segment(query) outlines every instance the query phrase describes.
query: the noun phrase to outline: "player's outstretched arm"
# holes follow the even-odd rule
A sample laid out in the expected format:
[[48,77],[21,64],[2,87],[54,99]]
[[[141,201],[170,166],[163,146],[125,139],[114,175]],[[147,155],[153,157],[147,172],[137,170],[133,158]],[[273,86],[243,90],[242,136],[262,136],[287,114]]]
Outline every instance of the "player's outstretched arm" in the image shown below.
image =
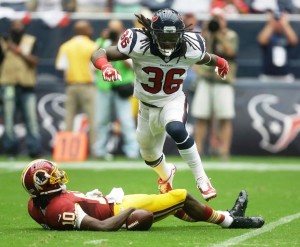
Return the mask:
[[99,220],[89,216],[88,215],[84,216],[80,225],[80,229],[82,230],[99,231],[116,231],[120,229],[122,225],[123,225],[130,214],[134,211],[135,211],[135,208],[130,208],[117,215],[102,221]]
[[104,80],[106,81],[113,82],[118,80],[122,80],[122,78],[118,70],[117,70],[108,62],[111,61],[124,60],[128,58],[127,56],[118,51],[117,47],[116,46],[112,46],[105,49],[101,48],[95,51],[92,55],[91,60],[93,64],[97,69],[102,70],[102,75]]
[[111,46],[105,49],[101,48],[97,50],[92,54],[92,58],[91,59],[94,65],[97,60],[102,57],[106,57],[108,61],[112,61],[125,60],[129,58],[129,57],[118,51],[117,46]]
[[229,71],[229,67],[228,63],[225,59],[218,56],[214,54],[206,53],[202,60],[196,63],[196,64],[200,65],[215,66],[217,67],[216,73],[223,79],[225,79]]

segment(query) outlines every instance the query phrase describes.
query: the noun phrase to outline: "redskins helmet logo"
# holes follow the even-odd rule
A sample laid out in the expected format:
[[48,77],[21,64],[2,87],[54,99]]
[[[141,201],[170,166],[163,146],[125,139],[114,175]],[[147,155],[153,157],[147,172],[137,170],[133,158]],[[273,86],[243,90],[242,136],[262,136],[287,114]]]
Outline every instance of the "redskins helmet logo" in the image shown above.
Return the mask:
[[42,190],[42,187],[41,186],[47,183],[50,177],[50,176],[46,171],[42,170],[39,170],[35,172],[33,179],[34,179],[34,183],[35,187],[39,190]]
[[159,17],[157,16],[153,16],[152,21],[152,22],[156,22],[157,21]]

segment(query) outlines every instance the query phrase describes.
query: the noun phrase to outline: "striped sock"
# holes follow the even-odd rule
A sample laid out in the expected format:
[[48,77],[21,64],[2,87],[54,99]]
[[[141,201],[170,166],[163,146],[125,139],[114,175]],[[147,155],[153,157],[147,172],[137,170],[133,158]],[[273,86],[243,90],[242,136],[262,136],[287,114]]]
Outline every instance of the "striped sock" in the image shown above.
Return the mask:
[[230,226],[233,220],[231,216],[230,215],[220,211],[216,211],[210,207],[208,206],[206,206],[204,211],[203,218],[204,221],[212,223],[217,224],[223,227],[227,227]]

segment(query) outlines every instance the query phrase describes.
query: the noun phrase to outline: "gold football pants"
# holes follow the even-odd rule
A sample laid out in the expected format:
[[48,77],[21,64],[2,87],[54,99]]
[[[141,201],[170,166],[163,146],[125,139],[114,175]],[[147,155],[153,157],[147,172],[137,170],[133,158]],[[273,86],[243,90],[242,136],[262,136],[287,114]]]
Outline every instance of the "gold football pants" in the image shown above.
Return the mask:
[[153,213],[154,217],[154,221],[160,220],[170,215],[175,213],[178,209],[183,207],[187,195],[187,191],[184,189],[176,189],[169,192],[165,194],[138,194],[126,195],[123,200],[122,204],[116,204],[114,207],[114,216],[120,213],[126,209],[132,207],[139,209],[144,209],[149,211]]

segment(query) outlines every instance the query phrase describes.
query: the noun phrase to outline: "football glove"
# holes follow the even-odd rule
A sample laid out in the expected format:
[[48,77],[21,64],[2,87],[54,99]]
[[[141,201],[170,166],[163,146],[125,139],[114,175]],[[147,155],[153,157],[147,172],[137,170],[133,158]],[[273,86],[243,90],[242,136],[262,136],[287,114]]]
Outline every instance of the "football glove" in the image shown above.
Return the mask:
[[99,57],[94,63],[94,66],[98,69],[102,70],[102,76],[104,81],[114,82],[115,81],[120,80],[121,82],[122,78],[118,70],[114,69],[110,63],[108,62],[107,58],[102,56],[103,57]]
[[86,196],[91,198],[95,198],[103,196],[103,193],[97,189],[95,189],[86,193]]
[[107,66],[102,66],[105,68],[102,68],[102,72],[103,80],[106,81],[113,82],[119,80],[120,80],[121,82],[122,78],[119,72],[119,71],[114,68],[109,64],[105,65]]
[[217,57],[216,68],[215,70],[218,75],[224,80],[226,79],[226,75],[227,75],[229,71],[229,67],[228,62],[224,59],[218,56]]

